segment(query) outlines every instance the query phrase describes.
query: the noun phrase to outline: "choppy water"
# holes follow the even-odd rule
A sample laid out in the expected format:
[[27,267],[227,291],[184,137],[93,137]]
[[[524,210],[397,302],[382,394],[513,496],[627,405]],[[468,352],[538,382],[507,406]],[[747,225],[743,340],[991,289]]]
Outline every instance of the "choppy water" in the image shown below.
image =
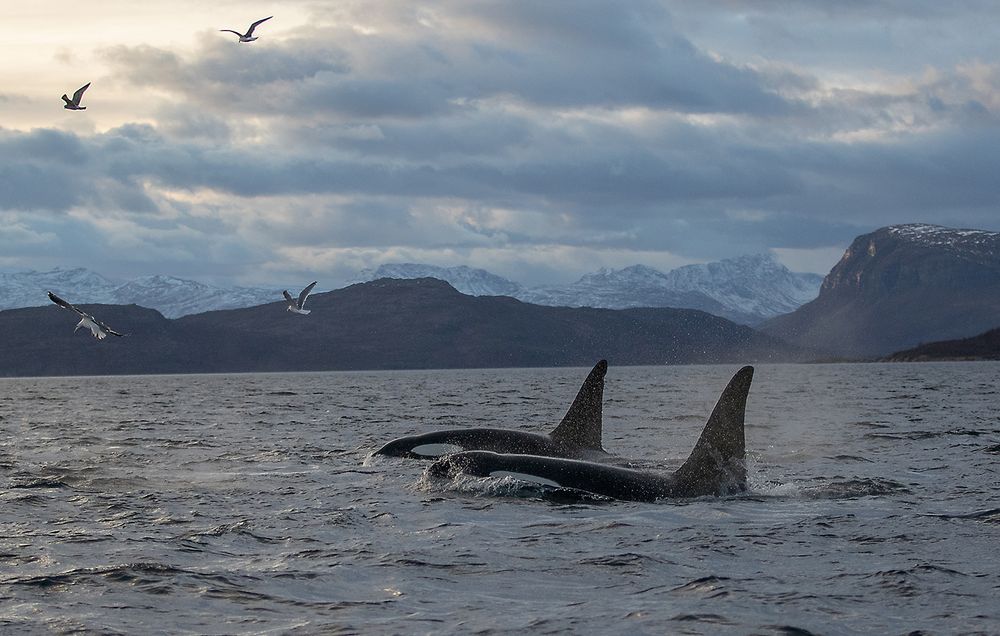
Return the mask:
[[[439,427],[498,425],[546,431],[560,419],[588,369],[560,369],[0,380],[0,632],[205,633],[509,633],[518,632],[705,633],[1000,633],[1000,472],[1000,363],[758,366],[748,405],[747,445],[752,455],[752,493],[746,497],[640,504],[546,496],[508,481],[425,479],[421,462],[365,456],[389,438]],[[720,390],[737,367],[610,367],[605,394],[605,446],[648,467],[671,469],[687,456]]]

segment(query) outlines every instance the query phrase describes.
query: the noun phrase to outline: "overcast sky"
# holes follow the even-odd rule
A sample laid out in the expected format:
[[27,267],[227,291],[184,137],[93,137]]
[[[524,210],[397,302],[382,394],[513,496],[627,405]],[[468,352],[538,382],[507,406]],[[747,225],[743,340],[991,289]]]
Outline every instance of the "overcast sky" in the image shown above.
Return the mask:
[[[320,278],[323,289],[339,286],[360,268],[401,261],[481,267],[527,284],[568,282],[594,269],[641,263],[662,269],[770,250],[794,270],[827,273],[854,237],[888,224],[917,222],[1000,231],[1000,2],[893,0],[660,2],[652,0],[235,1],[167,0],[4,0],[0,59],[0,270],[84,266],[118,279],[161,272],[215,283],[266,284]],[[66,111],[59,97],[88,82],[84,112]],[[251,21],[274,14],[246,45],[218,28],[245,29]]]

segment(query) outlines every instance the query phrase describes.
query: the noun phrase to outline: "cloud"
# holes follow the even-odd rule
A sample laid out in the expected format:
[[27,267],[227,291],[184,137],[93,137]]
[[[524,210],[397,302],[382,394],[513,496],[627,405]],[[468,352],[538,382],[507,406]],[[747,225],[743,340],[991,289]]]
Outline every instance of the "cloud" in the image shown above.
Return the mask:
[[618,107],[639,105],[693,112],[724,112],[769,115],[798,107],[779,96],[753,68],[714,60],[672,29],[668,14],[652,2],[622,4],[603,0],[582,5],[574,2],[519,3],[467,2],[441,3],[443,18],[430,25],[407,12],[386,16],[390,22],[374,34],[364,34],[341,23],[315,25],[301,30],[301,35],[267,45],[237,46],[208,33],[193,54],[185,55],[147,45],[108,47],[103,54],[116,73],[136,85],[155,89],[212,107],[273,115],[324,113],[346,118],[419,118],[462,111],[475,101],[504,98],[544,107]]
[[[145,105],[140,116],[92,131],[0,130],[0,210],[12,216],[10,233],[59,241],[68,258],[175,274],[196,267],[245,279],[256,271],[301,273],[310,262],[343,273],[338,257],[372,266],[381,258],[467,264],[550,277],[594,264],[679,263],[779,248],[810,262],[880,225],[917,220],[1000,230],[995,216],[1000,68],[978,43],[963,45],[963,27],[991,16],[986,5],[944,16],[932,3],[848,3],[825,9],[814,3],[696,3],[443,0],[432,4],[345,2],[314,8],[314,19],[244,46],[207,31],[191,47],[109,46],[97,56],[111,71],[88,115],[126,107],[139,94]],[[900,51],[936,28],[943,34],[926,46],[939,57]],[[86,236],[90,246],[74,247],[75,236]]]

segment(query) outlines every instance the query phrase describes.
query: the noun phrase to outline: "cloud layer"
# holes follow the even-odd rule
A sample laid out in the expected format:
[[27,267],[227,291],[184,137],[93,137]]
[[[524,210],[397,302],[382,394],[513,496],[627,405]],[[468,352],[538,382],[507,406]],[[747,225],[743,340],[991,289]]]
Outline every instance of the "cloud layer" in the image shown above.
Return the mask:
[[[999,230],[997,186],[1000,96],[995,37],[970,38],[959,32],[970,24],[997,24],[999,9],[971,1],[943,16],[932,3],[842,3],[837,10],[735,0],[706,7],[666,2],[496,2],[458,0],[430,4],[347,2],[314,14],[307,25],[261,30],[259,42],[242,46],[212,30],[199,33],[189,48],[108,43],[91,54],[105,72],[102,90],[88,92],[92,112],[123,112],[119,120],[95,131],[70,126],[0,129],[0,268],[87,265],[113,276],[161,272],[234,282],[260,283],[318,274],[337,282],[357,268],[400,259],[484,267],[531,283],[569,279],[597,267],[643,263],[665,267],[771,249],[815,271],[855,235],[891,223],[919,221]],[[16,122],[19,108],[37,108],[30,96],[0,96],[0,109]],[[895,50],[937,29],[937,45]],[[819,19],[827,34],[816,44],[793,36],[817,32]],[[56,104],[52,120],[66,119]]]

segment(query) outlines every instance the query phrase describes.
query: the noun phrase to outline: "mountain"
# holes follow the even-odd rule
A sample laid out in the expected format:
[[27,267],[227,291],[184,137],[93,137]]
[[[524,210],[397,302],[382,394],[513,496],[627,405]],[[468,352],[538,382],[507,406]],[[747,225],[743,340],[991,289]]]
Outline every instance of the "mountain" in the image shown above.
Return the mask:
[[522,290],[522,285],[481,269],[459,266],[446,268],[431,265],[410,263],[391,263],[380,265],[377,269],[363,269],[349,284],[368,282],[384,278],[399,279],[433,278],[447,282],[458,291],[464,294],[476,296],[507,296],[518,297]]
[[[361,270],[352,283],[367,282],[383,278],[410,279],[429,277],[445,281],[464,294],[479,296],[510,296],[529,303],[553,306],[605,308],[666,307],[698,309],[744,324],[755,325],[768,318],[791,311],[815,296],[822,278],[813,274],[792,273],[768,253],[679,268],[666,273],[639,264],[619,270],[601,269],[565,286],[526,287],[485,270],[461,266],[448,268],[412,263],[384,264],[375,269]],[[256,287],[219,287],[171,276],[160,275],[137,278],[124,282],[114,281],[83,268],[0,274],[0,309],[46,305],[44,290],[50,290],[76,303],[134,304],[155,309],[169,318],[215,310],[246,307],[267,303],[280,298],[280,289]]]
[[526,302],[548,306],[587,307],[617,309],[644,307],[667,307],[697,309],[723,317],[727,312],[726,307],[700,292],[679,292],[666,287],[664,273],[640,264],[619,270],[604,268],[584,276],[575,283],[560,287],[552,286],[538,287],[525,290],[516,297]]
[[0,376],[94,375],[113,374],[182,373],[197,364],[198,353],[188,345],[187,334],[177,329],[175,323],[154,310],[135,306],[92,304],[77,306],[113,328],[130,335],[122,338],[110,337],[103,341],[95,340],[86,328],[74,333],[73,329],[79,318],[77,314],[49,302],[48,306],[22,308],[0,311],[0,329],[6,334],[0,359]]
[[960,360],[1000,360],[1000,327],[966,339],[942,341],[922,344],[910,349],[894,353],[884,358],[889,361],[929,361]]
[[57,269],[46,272],[0,273],[0,309],[49,305],[45,291],[50,290],[74,303],[135,304],[157,310],[166,317],[172,318],[212,310],[252,306],[281,299],[280,289],[237,287],[217,287],[190,280],[160,275],[137,278],[126,282],[114,281],[84,268]]
[[637,265],[618,270],[602,269],[566,287],[546,287],[527,290],[517,297],[537,304],[618,308],[643,306],[693,308],[721,316],[742,324],[754,325],[768,318],[791,311],[815,297],[822,279],[819,275],[792,273],[769,254],[759,254],[704,264],[684,266],[665,273],[649,267]]
[[841,260],[824,279],[818,298],[789,314],[772,319],[760,325],[765,332],[800,346],[822,350],[836,356],[859,357],[878,357],[925,342],[968,337],[996,327],[1000,319],[1000,233],[975,230],[952,229],[923,223],[885,227],[856,238]]
[[[115,289],[112,293],[113,302],[117,304],[133,304],[156,309],[166,317],[171,318],[208,311],[252,306],[273,302],[281,298],[280,290],[274,289],[239,287],[222,288],[170,276],[156,275],[131,280]],[[293,295],[299,294],[296,288]]]
[[754,324],[764,319],[791,312],[817,296],[823,277],[813,273],[794,273],[781,264],[770,254],[756,254],[704,264],[689,265],[678,268],[666,274],[667,283],[670,288],[680,291],[701,293],[720,303],[732,314],[745,316]]
[[508,297],[477,297],[462,294],[443,281],[427,278],[411,280],[382,279],[311,296],[309,317],[288,314],[281,303],[197,314],[171,320],[154,311],[131,305],[89,305],[82,308],[129,336],[98,341],[72,329],[77,316],[55,305],[0,311],[0,332],[5,333],[5,353],[0,359],[0,376],[40,375],[436,368],[509,367],[563,365],[589,366],[604,357],[613,365],[697,363],[743,364],[748,362],[798,360],[808,357],[804,352],[744,326],[696,310],[655,308],[619,310],[536,306]]
[[484,270],[465,267],[444,268],[418,264],[385,264],[374,270],[365,270],[357,277],[358,282],[384,278],[408,279],[430,277],[446,281],[460,291],[469,295],[511,296],[528,303],[552,306],[583,307],[618,309],[638,307],[669,307],[698,309],[744,324],[757,324],[768,318],[792,311],[816,296],[822,277],[814,274],[792,273],[769,254],[759,254],[705,264],[684,266],[666,273],[643,265],[636,265],[618,270],[604,268],[584,276],[575,283],[562,286],[525,287]]
[[68,298],[81,298],[81,302],[109,303],[113,301],[113,290],[120,284],[84,268],[63,269],[58,268],[47,272],[36,272],[0,273],[0,309],[46,305],[50,302],[45,294],[47,290]]

